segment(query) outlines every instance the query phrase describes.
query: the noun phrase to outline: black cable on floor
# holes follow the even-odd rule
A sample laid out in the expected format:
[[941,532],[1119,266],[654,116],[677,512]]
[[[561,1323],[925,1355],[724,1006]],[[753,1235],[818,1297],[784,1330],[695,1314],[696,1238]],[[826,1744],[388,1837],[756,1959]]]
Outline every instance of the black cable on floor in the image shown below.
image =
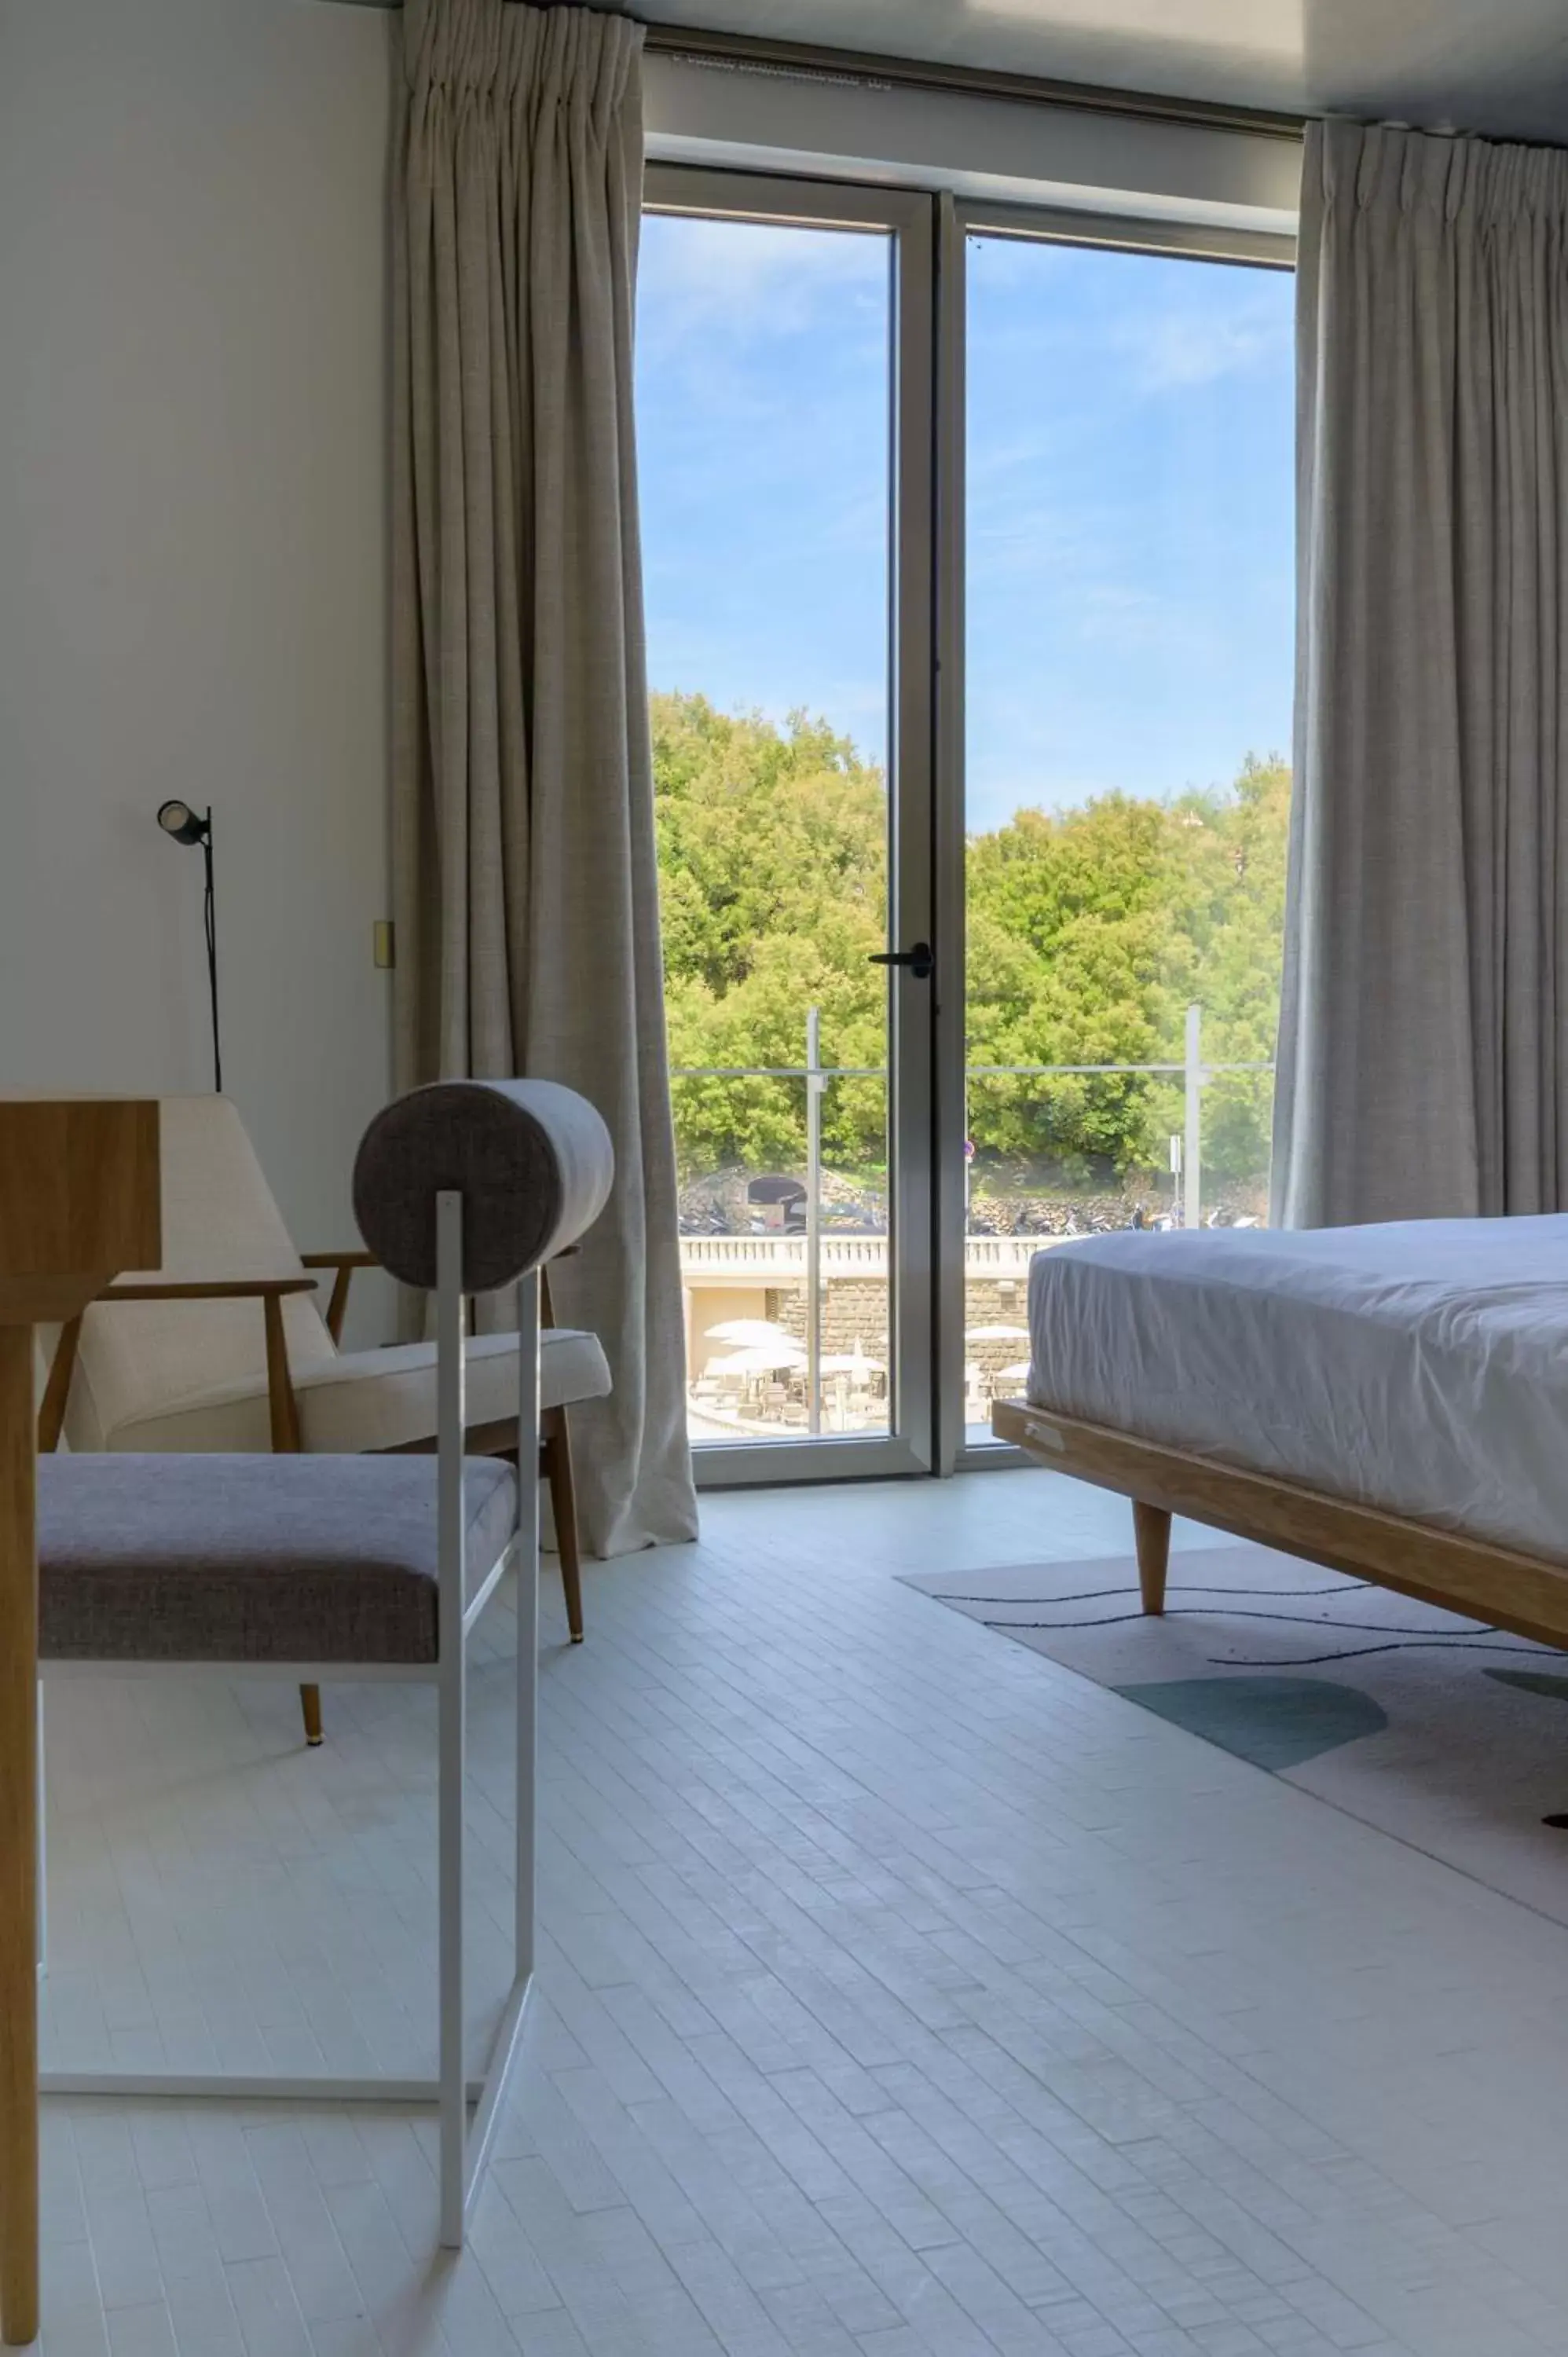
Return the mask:
[[[1095,1620],[1015,1623],[986,1619],[982,1625],[1005,1630],[1009,1628],[1067,1631],[1126,1624],[1153,1618],[1219,1617],[1216,1607],[1180,1608],[1155,1617],[1141,1611],[1110,1616]],[[1491,1624],[1477,1624],[1473,1630],[1455,1632],[1451,1637],[1419,1628],[1400,1628],[1398,1624],[1367,1623],[1353,1620],[1337,1622],[1332,1625],[1436,1642],[1455,1642],[1458,1637],[1482,1636],[1492,1633]],[[1305,1627],[1320,1628],[1326,1624],[1303,1616],[1243,1609],[1223,1617],[1261,1619]]]
[[[1169,1583],[1166,1594],[1202,1593],[1227,1596],[1272,1596],[1286,1598],[1349,1594],[1376,1587],[1376,1582],[1344,1580],[1332,1586],[1292,1590],[1240,1587],[1204,1583]],[[1137,1593],[1135,1586],[1126,1583],[1113,1587],[1054,1596],[1019,1597],[969,1595],[920,1589],[933,1599],[959,1603],[1014,1603],[1023,1606],[1098,1600]]]

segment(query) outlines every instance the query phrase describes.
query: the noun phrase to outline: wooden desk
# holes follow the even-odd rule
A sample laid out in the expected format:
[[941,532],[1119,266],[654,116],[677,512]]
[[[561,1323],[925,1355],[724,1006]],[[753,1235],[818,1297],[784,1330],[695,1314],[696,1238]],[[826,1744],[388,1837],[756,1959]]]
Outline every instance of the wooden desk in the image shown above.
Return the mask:
[[0,1099],[0,2339],[25,2347],[38,2331],[38,1582],[35,1537],[36,1443],[33,1326],[73,1318],[116,1274],[158,1266],[161,1257],[158,1114],[156,1101]]

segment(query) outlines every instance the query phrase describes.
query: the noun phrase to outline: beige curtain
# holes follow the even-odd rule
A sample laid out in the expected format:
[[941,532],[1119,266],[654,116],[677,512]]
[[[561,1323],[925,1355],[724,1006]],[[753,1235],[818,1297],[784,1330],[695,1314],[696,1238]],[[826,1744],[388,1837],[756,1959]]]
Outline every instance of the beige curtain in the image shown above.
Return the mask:
[[543,1075],[577,1088],[599,1108],[614,1138],[618,1173],[610,1206],[580,1251],[552,1272],[557,1318],[598,1332],[613,1370],[614,1395],[573,1416],[584,1541],[600,1555],[694,1534],[695,1511],[684,1425],[683,1327],[659,930],[633,433],[632,313],[641,188],[640,27],[624,17],[484,0],[409,0],[404,11],[405,94],[394,171],[393,850],[399,1085],[452,1075]]
[[1329,123],[1307,133],[1299,276],[1300,630],[1295,789],[1275,1131],[1275,1217],[1303,1226],[1420,1215],[1531,1212],[1568,1208],[1568,159],[1563,153]]

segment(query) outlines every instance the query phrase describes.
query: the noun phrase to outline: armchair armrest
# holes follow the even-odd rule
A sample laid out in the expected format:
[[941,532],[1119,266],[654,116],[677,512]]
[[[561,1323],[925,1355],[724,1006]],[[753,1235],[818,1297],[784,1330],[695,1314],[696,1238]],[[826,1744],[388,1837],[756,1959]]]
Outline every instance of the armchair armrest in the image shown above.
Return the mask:
[[340,1343],[353,1271],[362,1268],[373,1268],[380,1265],[375,1254],[360,1250],[313,1253],[301,1254],[302,1265],[307,1268],[330,1268],[336,1272],[326,1316],[328,1329],[335,1346]]
[[[379,1267],[378,1256],[365,1249],[307,1253],[300,1255],[303,1267],[332,1270],[336,1273],[324,1318],[334,1345],[340,1345],[352,1276],[355,1270]],[[547,1269],[541,1269],[542,1320],[547,1326],[553,1322]],[[573,1243],[553,1257],[560,1259],[575,1255],[580,1247]]]
[[[303,1276],[274,1279],[206,1280],[136,1280],[112,1284],[95,1299],[109,1302],[254,1298],[263,1301],[272,1441],[274,1451],[297,1452],[300,1443],[298,1415],[289,1373],[281,1302],[286,1297],[316,1291],[316,1279]],[[80,1341],[81,1314],[62,1326],[38,1414],[38,1453],[50,1453],[59,1446]]]
[[98,1301],[252,1298],[275,1299],[317,1290],[315,1278],[295,1277],[273,1279],[136,1281],[113,1284],[94,1298]]

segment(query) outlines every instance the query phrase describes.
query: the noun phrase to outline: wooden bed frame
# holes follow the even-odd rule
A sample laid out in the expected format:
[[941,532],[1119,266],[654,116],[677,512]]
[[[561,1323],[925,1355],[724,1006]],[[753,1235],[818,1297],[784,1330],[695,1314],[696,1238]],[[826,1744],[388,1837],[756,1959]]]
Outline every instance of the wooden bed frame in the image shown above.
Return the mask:
[[1180,1515],[1555,1647],[1568,1649],[1568,1566],[1343,1499],[1016,1400],[993,1403],[993,1432],[1047,1468],[1125,1495],[1132,1501],[1140,1588],[1145,1613],[1163,1611],[1172,1514]]

